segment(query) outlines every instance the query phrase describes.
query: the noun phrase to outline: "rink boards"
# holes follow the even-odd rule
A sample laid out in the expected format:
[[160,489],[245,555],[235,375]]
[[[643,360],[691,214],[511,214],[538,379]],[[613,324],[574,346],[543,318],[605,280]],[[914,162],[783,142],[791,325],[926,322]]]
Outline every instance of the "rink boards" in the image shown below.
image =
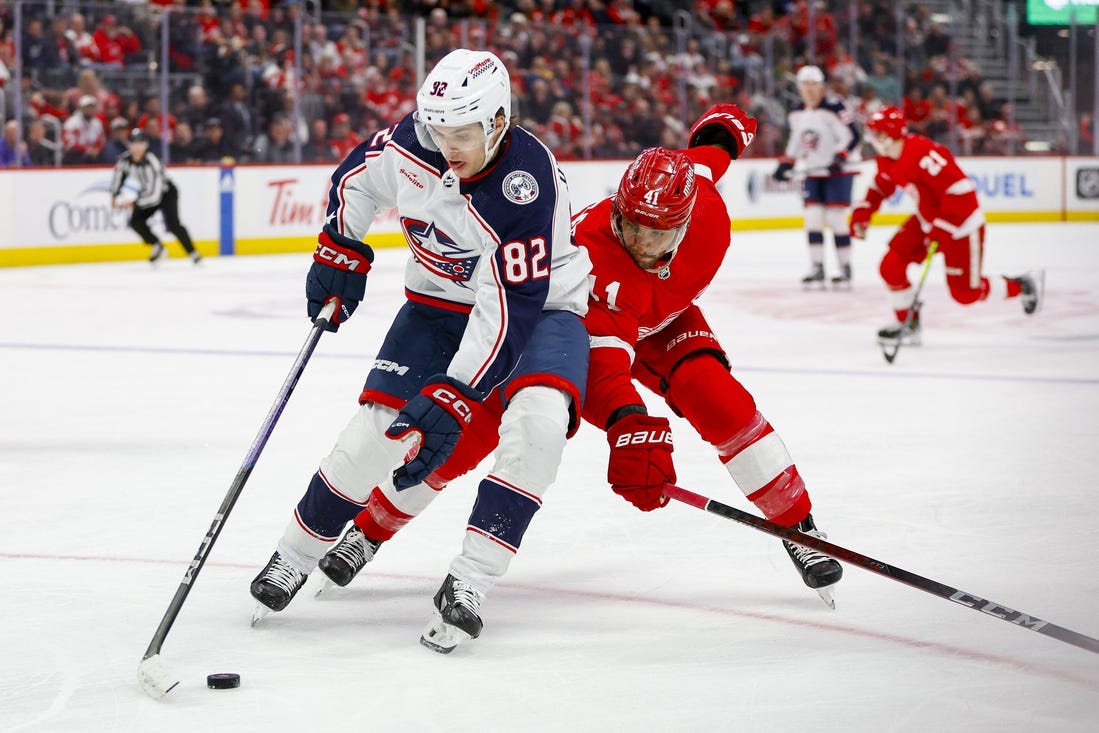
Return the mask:
[[[322,224],[332,167],[328,164],[292,166],[174,166],[168,172],[180,190],[180,214],[197,245],[204,255],[264,254],[311,251]],[[0,173],[0,266],[12,266],[142,259],[148,250],[127,225],[128,211],[110,209],[110,167],[6,170]],[[1099,221],[1099,157],[983,157],[959,159],[975,184],[990,222]],[[802,225],[800,188],[796,182],[775,182],[772,177],[775,160],[747,160],[736,162],[719,184],[733,218],[733,230],[791,229]],[[569,185],[573,211],[614,192],[626,161],[562,162]],[[367,240],[375,247],[404,245],[394,211],[387,211],[376,222]],[[913,208],[912,200],[898,192],[885,203],[872,223],[890,225],[900,222]],[[857,198],[873,178],[875,166],[865,161],[855,183]],[[153,220],[153,229],[164,231],[158,214]],[[183,253],[165,238],[174,257]]]

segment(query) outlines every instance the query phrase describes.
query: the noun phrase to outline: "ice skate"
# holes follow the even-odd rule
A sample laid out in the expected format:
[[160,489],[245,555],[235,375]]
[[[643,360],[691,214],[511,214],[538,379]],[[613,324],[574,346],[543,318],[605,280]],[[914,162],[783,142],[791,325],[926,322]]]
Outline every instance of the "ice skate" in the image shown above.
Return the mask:
[[[830,608],[835,609],[834,586],[842,577],[843,571],[842,566],[835,560],[815,550],[784,540],[784,546],[807,587],[816,590],[822,599]],[[810,514],[795,527],[799,532],[821,539],[826,539],[827,535],[817,529]]]
[[153,245],[150,253],[149,260],[150,264],[155,264],[162,259],[166,258],[167,254],[166,250],[162,243],[157,242]]
[[202,257],[200,253],[195,249],[194,251],[190,252],[188,256],[195,265],[199,265],[202,261]]
[[320,559],[318,566],[330,582],[341,587],[346,587],[374,556],[382,543],[367,539],[358,525],[352,524],[338,543]]
[[825,281],[825,276],[823,264],[815,264],[813,267],[801,280],[803,288],[810,289],[819,287],[823,288]]
[[433,618],[426,627],[419,642],[426,647],[442,654],[448,654],[460,643],[467,639],[478,638],[484,625],[477,612],[485,597],[483,593],[469,583],[448,575],[434,598],[434,609]]
[[1020,297],[1025,315],[1032,315],[1040,310],[1043,301],[1045,270],[1028,272],[1011,280],[1019,284],[1021,290]]
[[251,595],[259,602],[251,620],[253,627],[270,611],[282,611],[306,582],[308,574],[302,572],[288,562],[276,551],[267,564],[254,579],[250,587]]
[[852,272],[850,264],[845,264],[840,266],[840,272],[831,278],[831,284],[834,289],[850,289],[852,284]]
[[878,331],[878,340],[884,346],[899,344],[918,346],[922,344],[919,314],[917,312],[907,325],[900,323],[885,327]]

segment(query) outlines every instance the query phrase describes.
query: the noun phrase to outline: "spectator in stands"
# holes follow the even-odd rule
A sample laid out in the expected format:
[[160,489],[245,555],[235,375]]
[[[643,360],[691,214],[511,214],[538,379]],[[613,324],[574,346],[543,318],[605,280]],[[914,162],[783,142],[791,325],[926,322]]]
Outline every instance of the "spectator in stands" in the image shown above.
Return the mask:
[[945,33],[939,24],[935,23],[931,23],[923,40],[924,50],[928,58],[938,56],[949,56],[951,48],[951,37]]
[[328,139],[328,144],[334,148],[337,160],[342,160],[358,145],[363,142],[362,137],[352,129],[350,116],[346,113],[341,112],[334,116],[332,129]]
[[67,108],[75,111],[81,98],[89,95],[95,98],[100,110],[106,113],[109,103],[117,107],[119,97],[103,87],[95,70],[87,67],[78,73],[76,84],[65,92],[65,103]]
[[80,60],[80,55],[72,41],[68,38],[69,20],[65,14],[56,14],[51,21],[50,29],[46,35],[55,43],[58,62],[60,68],[56,70],[69,70],[77,66]]
[[100,55],[99,48],[94,38],[87,30],[85,17],[82,13],[76,12],[72,16],[65,34],[77,52],[76,66],[92,66],[100,63]]
[[911,84],[908,89],[903,102],[903,110],[906,118],[909,131],[924,135],[931,113],[931,104],[925,97],[923,88],[916,84]]
[[196,162],[196,150],[197,146],[190,124],[181,121],[176,126],[169,145],[168,164],[183,164]]
[[112,14],[106,14],[102,19],[93,36],[99,49],[100,63],[109,67],[120,69],[125,66],[127,56],[142,51],[141,42],[131,28],[118,24],[116,16]]
[[999,102],[996,98],[990,82],[984,81],[979,86],[977,90],[977,103],[982,117],[987,123],[998,118],[1000,114]]
[[129,133],[132,126],[126,118],[119,116],[112,119],[110,126],[110,137],[103,150],[102,157],[104,162],[113,165],[121,155],[129,151]]
[[28,156],[33,167],[52,167],[56,165],[58,159],[54,149],[48,142],[46,138],[46,129],[42,120],[31,120],[28,126],[26,141]]
[[227,160],[234,161],[239,155],[239,149],[234,148],[227,140],[222,123],[219,118],[214,117],[207,120],[202,129],[201,138],[196,144],[195,157],[199,162],[212,163],[220,163]]
[[28,152],[27,144],[20,138],[19,123],[14,120],[8,120],[3,126],[3,133],[0,137],[0,168],[27,167],[32,165]]
[[326,162],[330,163],[342,161],[344,156],[338,156],[334,148],[328,140],[328,124],[324,118],[318,118],[313,120],[310,126],[310,137],[307,143],[302,146],[302,162],[313,163]]
[[[165,115],[162,111],[161,99],[157,94],[146,98],[144,102],[144,113],[138,118],[136,126],[144,130],[150,139],[151,149],[159,155],[160,150],[158,137],[166,137],[169,143],[173,141],[175,132],[179,122],[175,116],[169,113]],[[147,129],[148,122],[154,118],[157,122],[157,129],[155,135]]]
[[880,57],[873,62],[871,74],[866,77],[865,84],[875,90],[879,99],[886,105],[894,105],[899,103],[901,98],[899,80],[884,58]]
[[229,89],[228,99],[219,111],[218,116],[223,123],[225,131],[225,137],[229,146],[233,150],[232,157],[240,159],[245,152],[250,149],[255,131],[253,114],[246,102],[246,91],[244,85],[238,82],[231,85]]
[[63,163],[67,165],[92,165],[100,162],[100,155],[106,143],[106,134],[103,123],[98,116],[99,105],[94,96],[86,95],[78,101],[79,111],[67,119],[62,127],[63,153]]
[[253,162],[272,163],[296,163],[294,146],[291,140],[292,124],[285,114],[277,113],[272,118],[268,126],[267,132],[258,136],[255,143],[252,158]]
[[[148,146],[158,158],[162,158],[163,144],[161,129],[161,118],[157,116],[143,117],[144,125],[139,125],[136,129],[143,133],[144,139]],[[131,133],[131,143],[133,136]]]
[[179,116],[180,121],[189,124],[195,134],[201,134],[201,131],[207,120],[211,115],[209,100],[206,90],[201,84],[196,84],[189,87],[187,91],[187,101]]
[[48,71],[57,67],[60,61],[55,41],[46,32],[40,19],[32,17],[26,24],[22,39],[22,58],[24,69],[39,77],[43,75]]

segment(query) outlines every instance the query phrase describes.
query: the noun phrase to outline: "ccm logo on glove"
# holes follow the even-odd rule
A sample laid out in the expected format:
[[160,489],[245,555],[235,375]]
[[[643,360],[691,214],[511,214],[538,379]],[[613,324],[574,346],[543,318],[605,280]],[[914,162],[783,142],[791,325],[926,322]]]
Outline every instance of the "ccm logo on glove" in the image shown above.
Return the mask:
[[438,386],[431,394],[431,398],[436,402],[446,407],[456,417],[460,419],[467,424],[471,422],[472,416],[472,408],[460,395],[444,386]]
[[622,434],[617,437],[614,447],[618,448],[630,445],[638,445],[652,443],[665,443],[671,445],[673,444],[672,434],[670,430],[659,431],[655,430],[653,431],[640,431]]
[[315,261],[321,262],[335,268],[364,274],[370,270],[371,262],[356,252],[333,245],[332,240],[326,232],[322,232],[318,239],[318,245],[314,255]]

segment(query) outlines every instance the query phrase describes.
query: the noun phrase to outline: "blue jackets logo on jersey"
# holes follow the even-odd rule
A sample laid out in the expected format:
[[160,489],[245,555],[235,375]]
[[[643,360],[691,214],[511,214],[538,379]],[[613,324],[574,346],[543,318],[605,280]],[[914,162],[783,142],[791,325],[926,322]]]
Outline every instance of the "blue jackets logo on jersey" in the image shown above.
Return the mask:
[[436,228],[434,223],[429,223],[402,216],[401,223],[406,239],[417,262],[437,276],[460,282],[468,282],[471,278],[480,256],[475,256],[468,250],[461,249],[452,238]]
[[537,182],[533,176],[525,171],[516,171],[509,174],[504,180],[502,186],[502,192],[507,199],[517,204],[524,205],[533,202],[539,195]]

